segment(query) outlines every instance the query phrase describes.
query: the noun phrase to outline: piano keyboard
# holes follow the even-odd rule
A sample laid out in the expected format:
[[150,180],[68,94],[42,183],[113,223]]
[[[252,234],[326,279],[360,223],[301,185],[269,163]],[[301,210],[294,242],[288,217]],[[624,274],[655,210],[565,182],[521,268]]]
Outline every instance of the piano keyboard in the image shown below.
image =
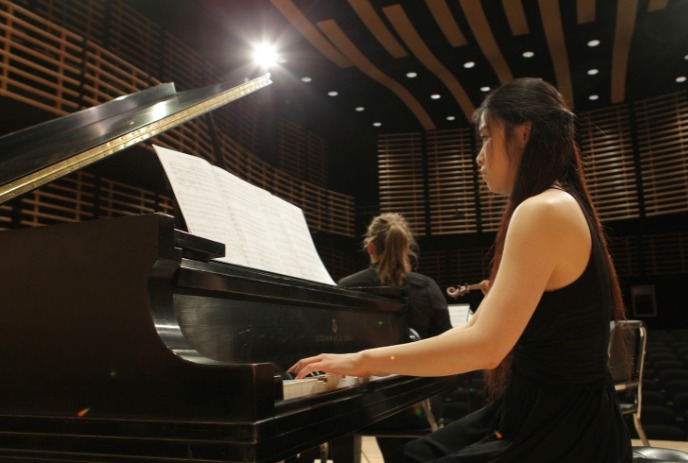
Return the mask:
[[326,376],[326,375],[298,380],[283,380],[283,400],[288,400],[301,397],[310,396],[320,393],[350,387],[358,386],[369,382],[392,377],[397,375],[381,376],[368,376],[362,377],[334,375]]

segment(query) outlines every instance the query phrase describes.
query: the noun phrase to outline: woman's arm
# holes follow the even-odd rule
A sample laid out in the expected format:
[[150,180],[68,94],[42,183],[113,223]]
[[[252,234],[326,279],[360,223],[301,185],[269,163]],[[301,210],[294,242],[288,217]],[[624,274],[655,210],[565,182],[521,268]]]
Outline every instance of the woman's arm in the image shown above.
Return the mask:
[[566,216],[555,203],[539,197],[533,197],[521,204],[514,212],[507,235],[500,268],[489,292],[481,305],[477,315],[468,323],[438,336],[413,343],[368,350],[347,355],[323,354],[300,361],[289,370],[297,372],[300,378],[313,371],[320,371],[361,376],[373,372],[381,372],[417,376],[442,376],[496,367],[511,350],[523,332],[537,305],[556,266],[560,264],[561,248],[576,245],[580,241],[571,240],[571,218]]

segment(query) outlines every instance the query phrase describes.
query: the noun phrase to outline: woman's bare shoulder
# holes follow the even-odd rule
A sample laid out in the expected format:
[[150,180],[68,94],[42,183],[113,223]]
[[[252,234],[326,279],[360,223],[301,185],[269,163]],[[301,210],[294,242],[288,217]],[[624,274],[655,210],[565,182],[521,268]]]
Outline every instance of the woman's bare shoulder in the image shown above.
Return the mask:
[[527,221],[532,225],[565,226],[571,225],[580,221],[584,217],[576,200],[569,194],[559,190],[549,189],[542,193],[527,199],[518,206],[514,212],[513,220],[520,222]]

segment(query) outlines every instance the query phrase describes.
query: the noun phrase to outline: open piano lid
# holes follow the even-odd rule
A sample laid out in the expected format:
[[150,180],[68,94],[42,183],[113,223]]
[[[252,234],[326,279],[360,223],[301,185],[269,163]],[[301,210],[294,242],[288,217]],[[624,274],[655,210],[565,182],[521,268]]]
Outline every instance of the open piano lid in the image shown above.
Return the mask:
[[130,147],[253,92],[272,83],[270,73],[237,86],[232,83],[224,83],[177,93],[173,83],[162,84],[137,93],[120,97],[115,100],[0,137],[0,204],[44,185],[126,148]]

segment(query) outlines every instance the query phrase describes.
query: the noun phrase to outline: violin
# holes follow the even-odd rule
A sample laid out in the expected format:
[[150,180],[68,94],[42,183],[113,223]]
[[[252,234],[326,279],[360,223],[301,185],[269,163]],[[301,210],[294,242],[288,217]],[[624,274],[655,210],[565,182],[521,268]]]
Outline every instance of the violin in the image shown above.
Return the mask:
[[485,289],[485,285],[481,283],[477,284],[469,284],[467,283],[463,285],[454,286],[447,288],[446,292],[450,297],[456,298],[464,295],[468,293],[472,290],[480,290]]

